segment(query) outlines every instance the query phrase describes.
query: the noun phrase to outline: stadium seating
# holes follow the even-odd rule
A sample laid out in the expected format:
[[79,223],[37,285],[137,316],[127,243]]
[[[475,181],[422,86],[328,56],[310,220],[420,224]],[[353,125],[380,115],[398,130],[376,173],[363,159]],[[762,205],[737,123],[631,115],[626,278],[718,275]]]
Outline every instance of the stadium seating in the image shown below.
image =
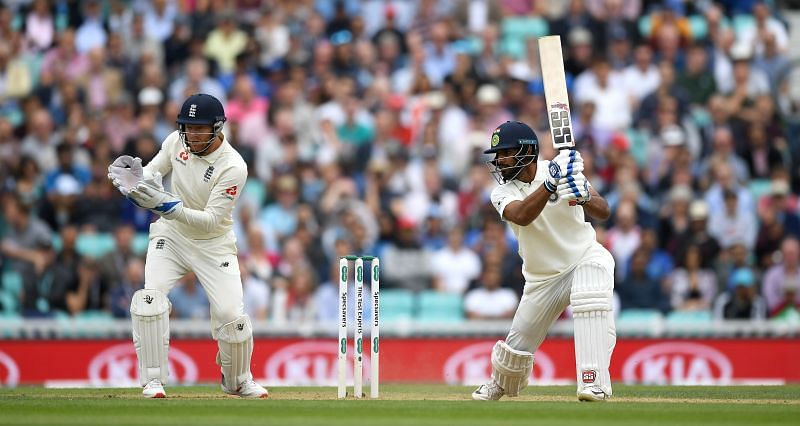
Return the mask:
[[417,319],[424,321],[428,320],[432,321],[451,322],[456,322],[464,320],[463,301],[463,297],[459,294],[437,292],[435,291],[421,291],[418,296],[418,300],[419,310],[417,314]]
[[414,317],[414,311],[415,299],[413,293],[407,290],[395,289],[389,289],[385,290],[381,290],[380,297],[380,317],[382,322],[409,321]]

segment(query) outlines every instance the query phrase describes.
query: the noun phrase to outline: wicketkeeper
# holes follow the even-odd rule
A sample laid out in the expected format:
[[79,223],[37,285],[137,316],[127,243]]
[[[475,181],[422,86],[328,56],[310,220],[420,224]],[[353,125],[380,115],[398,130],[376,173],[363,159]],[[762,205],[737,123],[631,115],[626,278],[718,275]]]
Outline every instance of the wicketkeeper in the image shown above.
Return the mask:
[[491,138],[491,148],[484,153],[496,155],[489,163],[492,173],[501,185],[492,192],[491,201],[504,221],[508,223],[519,241],[519,254],[523,260],[524,291],[506,339],[495,344],[491,357],[493,370],[492,380],[480,386],[472,395],[475,400],[499,400],[503,395],[516,396],[526,387],[534,364],[534,354],[544,339],[550,327],[569,304],[573,307],[577,380],[577,396],[580,401],[600,401],[608,399],[612,393],[609,365],[616,339],[612,302],[614,261],[610,253],[597,242],[594,228],[585,221],[585,215],[604,221],[610,214],[608,204],[591,186],[583,174],[583,160],[577,150],[563,150],[551,161],[538,161],[538,138],[530,127],[520,122],[506,122],[494,131]]
[[[236,241],[232,228],[232,209],[247,179],[247,167],[241,156],[223,136],[222,127],[226,119],[222,104],[215,97],[205,94],[196,94],[185,99],[177,119],[178,129],[165,139],[158,154],[150,163],[142,168],[141,159],[124,156],[117,158],[109,168],[109,178],[122,194],[138,206],[154,212],[162,217],[151,225],[145,268],[145,288],[134,293],[131,308],[133,339],[138,359],[139,375],[145,398],[165,398],[164,386],[168,375],[169,324],[170,303],[166,295],[179,279],[190,271],[194,271],[208,296],[211,312],[212,337],[218,342],[217,363],[221,368],[222,378],[221,388],[224,392],[249,398],[267,398],[268,391],[253,381],[250,364],[253,348],[252,325],[243,308],[243,294],[237,257]],[[171,174],[171,193],[162,186],[162,177]]]

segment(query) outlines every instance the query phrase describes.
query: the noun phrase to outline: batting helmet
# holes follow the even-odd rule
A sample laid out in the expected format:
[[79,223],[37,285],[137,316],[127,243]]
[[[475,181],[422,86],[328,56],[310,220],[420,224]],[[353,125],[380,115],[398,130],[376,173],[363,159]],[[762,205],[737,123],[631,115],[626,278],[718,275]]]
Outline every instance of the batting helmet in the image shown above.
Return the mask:
[[512,149],[516,149],[516,153],[512,156],[516,161],[514,165],[510,166],[501,166],[497,161],[498,157],[486,162],[490,167],[493,177],[500,183],[504,183],[514,179],[521,171],[526,166],[530,164],[538,158],[539,149],[538,145],[539,143],[538,138],[533,130],[527,125],[518,121],[507,121],[496,128],[491,137],[490,143],[491,147],[483,152],[486,154],[495,154],[501,150]]

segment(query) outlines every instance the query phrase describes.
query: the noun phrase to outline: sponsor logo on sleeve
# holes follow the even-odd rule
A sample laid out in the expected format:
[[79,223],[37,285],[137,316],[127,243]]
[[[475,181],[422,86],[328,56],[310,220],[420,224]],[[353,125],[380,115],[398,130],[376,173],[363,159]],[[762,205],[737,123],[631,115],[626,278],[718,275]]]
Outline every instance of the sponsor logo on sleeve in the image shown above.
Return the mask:
[[238,194],[238,186],[235,185],[226,189],[225,189],[224,193],[226,194],[227,198],[232,199]]

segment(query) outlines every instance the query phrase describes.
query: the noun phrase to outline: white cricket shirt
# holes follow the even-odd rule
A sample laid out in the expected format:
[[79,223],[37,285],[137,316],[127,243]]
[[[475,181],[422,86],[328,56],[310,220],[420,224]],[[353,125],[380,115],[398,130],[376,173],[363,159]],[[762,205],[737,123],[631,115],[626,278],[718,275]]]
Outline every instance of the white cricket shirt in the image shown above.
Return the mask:
[[[518,240],[519,254],[523,261],[523,276],[527,282],[539,282],[549,280],[568,270],[578,262],[596,241],[596,234],[591,224],[585,222],[583,208],[579,206],[570,206],[568,202],[560,200],[554,204],[547,202],[540,215],[527,226],[521,226],[506,220]],[[503,212],[506,206],[513,201],[525,199],[542,185],[548,165],[548,161],[538,161],[535,179],[530,184],[515,180],[496,187],[491,193],[491,202],[505,222]]]
[[243,189],[247,176],[247,166],[241,156],[226,140],[213,152],[203,157],[187,153],[180,139],[179,134],[176,130],[166,138],[155,158],[144,167],[145,174],[159,172],[165,176],[171,173],[171,192],[179,197],[183,203],[181,214],[172,219],[161,218],[160,221],[187,238],[192,239],[212,239],[230,232],[233,224],[232,211],[236,200]]

